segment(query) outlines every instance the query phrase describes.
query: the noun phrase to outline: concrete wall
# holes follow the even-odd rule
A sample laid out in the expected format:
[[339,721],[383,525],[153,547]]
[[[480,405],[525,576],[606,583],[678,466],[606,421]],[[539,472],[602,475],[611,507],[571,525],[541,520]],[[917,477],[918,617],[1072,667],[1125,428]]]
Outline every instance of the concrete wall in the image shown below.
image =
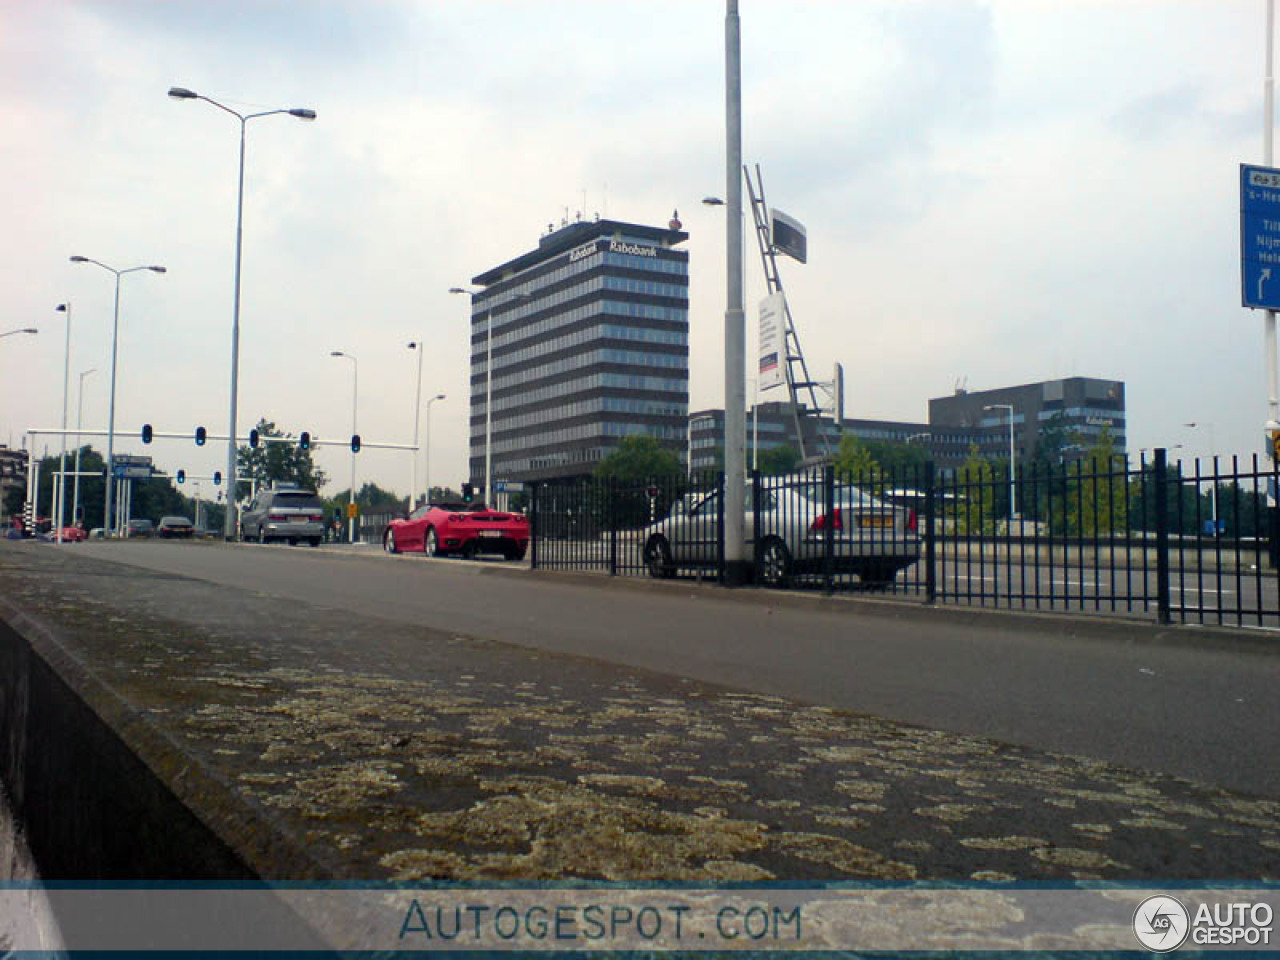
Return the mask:
[[145,738],[144,722],[128,706],[75,662],[43,627],[0,604],[0,778],[43,880],[204,879],[252,879],[255,875],[224,841],[192,813],[123,740],[117,729]]

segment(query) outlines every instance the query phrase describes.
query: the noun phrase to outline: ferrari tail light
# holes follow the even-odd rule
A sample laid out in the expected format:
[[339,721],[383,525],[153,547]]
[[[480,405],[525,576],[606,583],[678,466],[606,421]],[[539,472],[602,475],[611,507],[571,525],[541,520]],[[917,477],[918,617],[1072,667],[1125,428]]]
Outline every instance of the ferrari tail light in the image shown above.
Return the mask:
[[[826,529],[827,515],[819,515],[812,523],[810,527],[810,532],[821,531]],[[843,530],[842,517],[842,513],[840,508],[836,508],[831,514],[832,520],[832,529],[837,530]]]
[[917,533],[919,528],[918,525],[918,515],[914,509],[908,509],[907,524],[907,530],[912,533]]

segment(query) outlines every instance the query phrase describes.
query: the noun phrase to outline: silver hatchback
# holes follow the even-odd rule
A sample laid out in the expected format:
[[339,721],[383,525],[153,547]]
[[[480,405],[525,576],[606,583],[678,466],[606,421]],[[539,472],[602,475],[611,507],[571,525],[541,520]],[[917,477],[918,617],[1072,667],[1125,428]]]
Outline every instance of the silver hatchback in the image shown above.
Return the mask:
[[276,540],[285,540],[292,544],[304,542],[317,547],[323,539],[325,530],[323,504],[316,492],[296,487],[277,487],[261,492],[241,514],[240,529],[241,540],[254,540],[263,544]]

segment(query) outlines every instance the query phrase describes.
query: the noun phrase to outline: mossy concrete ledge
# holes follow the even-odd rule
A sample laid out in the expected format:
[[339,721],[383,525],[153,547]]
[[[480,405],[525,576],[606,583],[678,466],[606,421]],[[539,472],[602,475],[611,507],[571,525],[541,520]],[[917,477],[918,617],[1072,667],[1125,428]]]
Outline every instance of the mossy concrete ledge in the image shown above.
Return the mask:
[[43,878],[312,881],[537,885],[544,882],[605,881],[627,884],[942,880],[946,881],[1280,880],[1280,803],[1174,777],[975,737],[913,727],[827,707],[503,643],[503,636],[465,636],[93,558],[70,549],[0,542],[0,768]]
[[43,880],[96,881],[157,880],[249,880],[269,876],[324,880],[333,876],[250,804],[234,788],[153,725],[72,653],[54,630],[0,597],[0,776]]

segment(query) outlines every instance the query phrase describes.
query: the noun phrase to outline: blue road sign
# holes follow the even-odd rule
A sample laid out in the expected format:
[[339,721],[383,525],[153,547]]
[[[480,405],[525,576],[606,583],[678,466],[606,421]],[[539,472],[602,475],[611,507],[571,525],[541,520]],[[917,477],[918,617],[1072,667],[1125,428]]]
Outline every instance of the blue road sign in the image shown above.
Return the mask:
[[1242,302],[1245,307],[1280,310],[1280,169],[1241,164],[1241,224]]

